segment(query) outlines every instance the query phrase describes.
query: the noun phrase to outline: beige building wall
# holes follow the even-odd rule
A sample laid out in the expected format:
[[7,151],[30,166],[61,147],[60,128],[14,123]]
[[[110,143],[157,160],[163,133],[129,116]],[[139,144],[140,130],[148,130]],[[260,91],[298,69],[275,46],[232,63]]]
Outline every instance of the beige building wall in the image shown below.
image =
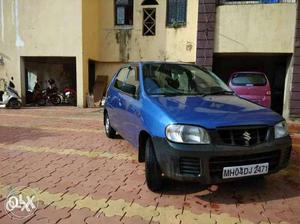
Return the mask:
[[[166,18],[167,10],[166,1],[160,1],[158,6],[141,6],[142,0],[134,0],[134,25],[129,27],[119,26],[114,26],[114,0],[2,0],[4,5],[0,9],[4,16],[0,18],[0,54],[5,56],[5,65],[0,67],[0,77],[8,78],[14,76],[17,89],[25,97],[25,80],[24,69],[23,57],[76,57],[77,87],[77,98],[78,106],[85,106],[88,92],[88,60],[96,61],[96,75],[106,75],[110,77],[117,71],[120,66],[126,62],[152,60],[195,62],[196,58],[197,19],[198,11],[198,0],[189,0],[187,10],[187,26],[175,29],[166,27]],[[156,36],[142,36],[143,18],[143,7],[156,7]]]
[[167,54],[166,59],[172,61],[178,61],[189,62],[196,63],[197,38],[198,24],[198,8],[199,0],[188,0],[187,11],[187,24],[185,28],[173,29],[175,28],[167,28],[167,48],[166,52]]
[[[77,82],[77,86],[81,86],[82,80],[81,78],[83,73],[82,62],[82,0],[3,0],[3,8],[0,9],[4,15],[0,23],[0,53],[6,54],[5,65],[0,67],[0,77],[12,76],[14,76],[17,89],[25,95],[25,81],[21,74],[21,67],[23,67],[21,60],[21,56],[69,56],[76,57]],[[83,105],[83,94],[81,88],[77,88],[79,105]]]
[[124,65],[124,63],[120,62],[100,62],[96,63],[96,76],[108,76],[110,81],[113,76],[113,75],[117,73],[117,72],[120,68],[120,67]]
[[[89,92],[88,87],[89,87],[88,83],[89,77],[89,60],[92,60],[96,62],[101,60],[101,57],[103,53],[102,48],[103,46],[101,40],[101,28],[99,25],[102,20],[105,20],[101,12],[102,2],[103,4],[104,0],[82,0],[82,20],[83,28],[82,32],[83,38],[83,73],[81,85],[80,87],[83,89],[83,93],[85,100]],[[84,105],[86,105],[86,101],[84,101]]]
[[[101,36],[101,62],[103,63],[97,65],[96,73],[105,75],[112,76],[119,66],[127,62],[138,61],[156,61],[160,60],[167,61],[172,61],[195,62],[196,58],[197,18],[198,20],[198,0],[189,0],[187,10],[187,25],[178,29],[166,27],[166,20],[167,8],[166,1],[158,1],[159,5],[141,6],[142,0],[134,0],[134,13],[133,26],[115,26],[114,21],[114,0],[101,0],[101,16],[106,19],[100,20]],[[156,8],[156,36],[143,36],[142,32],[143,26],[143,8]]]
[[294,41],[296,17],[296,3],[283,4],[260,4],[238,5],[226,5],[217,7],[217,16],[214,49],[215,53],[255,53],[259,52],[268,53],[293,53],[294,49]]

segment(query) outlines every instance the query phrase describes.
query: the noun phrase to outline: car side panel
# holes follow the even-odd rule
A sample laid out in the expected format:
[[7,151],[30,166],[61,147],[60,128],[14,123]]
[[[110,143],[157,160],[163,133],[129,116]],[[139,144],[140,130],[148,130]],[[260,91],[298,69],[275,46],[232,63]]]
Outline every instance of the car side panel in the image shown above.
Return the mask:
[[123,94],[124,104],[124,109],[122,112],[123,120],[122,125],[123,127],[121,135],[127,140],[137,147],[138,144],[138,137],[140,132],[143,127],[141,113],[141,105],[140,100],[133,98],[133,97],[126,94]]
[[170,118],[159,106],[154,103],[146,96],[143,100],[142,111],[143,126],[144,130],[148,132],[152,137],[160,137],[164,138],[165,136],[165,129],[167,124],[175,123],[174,122],[174,121],[170,119]]
[[110,121],[111,126],[116,130],[120,129],[119,128],[118,124],[119,124],[118,120],[117,111],[118,110],[117,107],[119,100],[117,91],[113,88],[110,88],[108,91],[107,97],[106,99],[105,108],[107,111]]
[[[141,118],[140,131],[144,130],[148,133],[153,137],[160,137],[164,138],[165,136],[165,129],[167,124],[175,123],[170,118],[159,106],[155,104],[145,92],[144,88],[143,71],[143,67],[141,63],[139,66],[140,92],[140,96],[141,114]],[[138,146],[138,141],[139,133],[138,133],[136,138],[137,140],[137,145],[135,146]]]

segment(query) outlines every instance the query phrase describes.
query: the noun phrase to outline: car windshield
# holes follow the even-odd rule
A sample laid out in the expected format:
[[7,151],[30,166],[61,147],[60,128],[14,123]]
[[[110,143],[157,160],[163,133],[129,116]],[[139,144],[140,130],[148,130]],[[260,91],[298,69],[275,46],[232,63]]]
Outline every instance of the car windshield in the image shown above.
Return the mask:
[[267,82],[266,78],[264,74],[256,73],[236,73],[238,74],[234,74],[232,80],[232,84],[236,86],[265,86]]
[[143,73],[144,89],[148,95],[205,95],[225,93],[230,92],[230,90],[224,82],[211,72],[205,69],[199,67],[195,65],[182,64],[160,63],[143,64]]

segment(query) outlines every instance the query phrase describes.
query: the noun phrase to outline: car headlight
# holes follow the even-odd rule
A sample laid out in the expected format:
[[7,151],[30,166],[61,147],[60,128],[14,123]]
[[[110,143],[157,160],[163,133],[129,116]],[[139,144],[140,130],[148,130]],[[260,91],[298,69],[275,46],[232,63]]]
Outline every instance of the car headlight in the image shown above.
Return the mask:
[[274,126],[275,138],[276,139],[284,137],[288,135],[289,134],[288,131],[288,127],[286,121],[283,121],[279,123]]
[[210,144],[210,138],[207,132],[204,128],[194,126],[186,125],[168,125],[166,129],[166,135],[167,139],[173,142],[179,143],[198,144]]

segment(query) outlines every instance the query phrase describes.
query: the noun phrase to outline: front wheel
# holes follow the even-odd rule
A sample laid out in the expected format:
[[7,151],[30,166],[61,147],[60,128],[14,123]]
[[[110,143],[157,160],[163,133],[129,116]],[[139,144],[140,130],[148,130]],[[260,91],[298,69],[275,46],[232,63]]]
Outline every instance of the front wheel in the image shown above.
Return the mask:
[[45,106],[46,104],[47,103],[45,98],[42,98],[38,100],[38,105],[41,106]]
[[145,162],[145,172],[147,185],[150,190],[154,192],[160,191],[163,185],[163,181],[162,172],[160,168],[159,164],[156,158],[153,144],[151,138],[148,138],[146,143]]
[[110,124],[110,120],[108,115],[109,114],[105,113],[104,118],[104,123],[106,136],[109,138],[114,138],[116,134],[116,131],[112,128]]
[[20,109],[22,105],[20,101],[17,99],[11,99],[9,102],[8,107],[14,109]]
[[58,95],[54,95],[50,97],[50,100],[53,105],[57,105],[61,104],[61,99]]

